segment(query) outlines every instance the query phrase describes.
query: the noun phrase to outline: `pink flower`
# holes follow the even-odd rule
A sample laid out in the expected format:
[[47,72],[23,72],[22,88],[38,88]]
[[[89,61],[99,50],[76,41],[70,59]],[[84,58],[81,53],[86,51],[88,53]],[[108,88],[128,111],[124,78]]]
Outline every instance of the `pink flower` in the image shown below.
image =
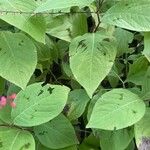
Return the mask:
[[7,101],[6,97],[2,96],[0,100],[0,106],[4,107],[7,103]]
[[16,98],[16,94],[14,92],[12,95],[8,96],[8,99],[15,99]]
[[10,101],[10,105],[13,109],[14,108],[16,107],[16,103],[12,101],[11,103]]

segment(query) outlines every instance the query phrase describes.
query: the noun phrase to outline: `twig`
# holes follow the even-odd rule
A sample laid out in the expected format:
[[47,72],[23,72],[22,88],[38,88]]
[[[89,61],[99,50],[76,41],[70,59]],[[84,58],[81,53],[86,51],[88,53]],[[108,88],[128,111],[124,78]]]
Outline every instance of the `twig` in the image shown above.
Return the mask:
[[98,21],[98,23],[94,30],[95,33],[98,29],[101,22],[100,18],[99,14],[100,16],[100,10],[104,1],[105,0],[100,0],[102,1],[98,0],[98,5],[96,13]]
[[[55,15],[60,14],[71,14],[69,13],[75,14],[80,13],[78,14],[83,13],[88,13],[86,11],[72,12],[64,12],[60,11],[56,12],[46,12],[38,13],[32,12],[18,11],[14,11],[4,10],[0,10],[0,15],[7,14],[14,14],[14,15],[18,14],[22,15],[21,14],[36,15],[53,15],[57,14]],[[92,15],[92,13],[96,14],[98,12],[90,12]]]
[[121,82],[123,86],[124,89],[125,87],[125,83],[124,82],[117,73],[113,70],[112,69],[113,72],[118,78]]

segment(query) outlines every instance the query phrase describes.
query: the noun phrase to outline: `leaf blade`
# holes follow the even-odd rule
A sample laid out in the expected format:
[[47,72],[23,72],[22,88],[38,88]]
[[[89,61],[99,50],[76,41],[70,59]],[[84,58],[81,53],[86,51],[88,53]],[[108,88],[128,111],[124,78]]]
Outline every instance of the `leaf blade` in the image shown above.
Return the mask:
[[[16,108],[12,110],[11,115],[13,122],[15,125],[24,126],[28,127],[33,126],[39,125],[43,123],[47,122],[55,117],[59,114],[60,114],[64,107],[66,103],[69,91],[69,88],[65,87],[66,86],[52,85],[47,85],[43,87],[42,87],[41,83],[36,83],[27,87],[24,91],[20,91],[18,94],[16,99],[15,100],[16,104]],[[44,114],[44,118],[43,116]]]
[[143,101],[135,94],[125,89],[114,89],[102,95],[102,97],[98,99],[93,109],[90,120],[87,126],[87,128],[92,127],[90,128],[95,128],[107,130],[121,129],[132,125],[138,121],[142,118],[145,112],[145,105]]

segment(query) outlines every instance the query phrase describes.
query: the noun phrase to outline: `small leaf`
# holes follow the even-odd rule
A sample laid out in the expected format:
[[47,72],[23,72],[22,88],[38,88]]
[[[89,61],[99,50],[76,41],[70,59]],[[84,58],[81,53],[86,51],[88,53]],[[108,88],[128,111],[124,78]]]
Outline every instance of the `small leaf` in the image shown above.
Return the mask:
[[107,130],[112,130],[116,129],[116,130],[124,128],[132,125],[139,121],[144,115],[145,111],[145,105],[143,101],[135,94],[125,89],[114,89],[108,92],[107,92],[100,97],[96,103],[93,109],[93,111],[91,115],[91,117],[87,126],[87,128],[95,128]]
[[119,27],[135,31],[150,31],[150,23],[149,25],[150,16],[148,12],[150,12],[150,0],[125,0],[118,2],[118,3],[110,8],[105,14],[101,20],[103,23],[107,23],[113,25],[119,26]]
[[95,136],[92,134],[91,133],[88,137],[84,138],[83,142],[80,144],[79,149],[80,150],[99,150],[99,139]]
[[86,90],[80,89],[76,89],[72,91],[69,94],[68,100],[68,104],[70,107],[68,113],[67,111],[67,116],[69,119],[70,120],[74,120],[80,117],[83,113],[84,112],[88,102],[90,101],[90,99],[85,91]]
[[0,127],[0,150],[35,150],[35,142],[33,137],[32,134],[31,134],[27,131],[14,128],[2,127]]
[[104,79],[111,69],[113,65],[116,54],[116,47],[115,47],[113,42],[109,42],[103,39],[110,38],[107,36],[99,33],[95,33],[89,34],[89,33],[82,36],[80,36],[76,38],[71,42],[70,49],[70,66],[76,80],[84,87],[90,98],[91,98],[94,92],[97,88],[103,79]]
[[120,28],[116,28],[114,35],[115,36],[117,40],[117,45],[118,43],[117,48],[117,52],[118,50],[117,55],[119,56],[123,55],[125,53],[129,53],[130,52],[131,53],[132,52],[131,49],[127,48],[130,46],[128,44],[132,42],[133,38],[133,33],[130,32],[122,29]]
[[61,114],[62,115],[60,115],[49,122],[41,125],[39,126],[34,127],[34,131],[36,136],[37,136],[39,140],[44,146],[54,149],[58,149],[68,147],[73,145],[78,144],[78,141],[73,127],[69,121],[65,116]]
[[1,32],[0,33],[0,76],[1,76],[7,80],[15,84],[23,89],[25,88],[28,82],[36,67],[37,61],[37,55],[36,48],[33,43],[28,37],[21,33]]
[[148,68],[149,63],[147,59],[143,56],[142,56],[138,58],[132,63],[134,64],[130,64],[129,67],[129,71],[127,77],[126,82],[131,82],[137,85],[142,85],[143,83],[142,84],[143,80],[143,76],[145,75]]
[[34,83],[36,84],[29,85],[24,91],[20,91],[17,95],[17,96],[16,100],[15,98],[16,108],[12,110],[11,117],[12,115],[13,122],[15,125],[28,127],[33,126],[39,125],[43,123],[47,122],[55,117],[60,114],[64,107],[67,101],[68,94],[70,89],[64,86],[56,85],[50,85],[48,84],[44,86],[40,85],[43,83]]
[[46,21],[47,21],[47,28],[46,33],[47,33],[53,36],[66,41],[70,42],[74,37],[85,34],[87,31],[87,19],[85,14],[81,14],[77,13],[79,14],[63,15],[58,16],[51,18],[53,17],[48,17]]

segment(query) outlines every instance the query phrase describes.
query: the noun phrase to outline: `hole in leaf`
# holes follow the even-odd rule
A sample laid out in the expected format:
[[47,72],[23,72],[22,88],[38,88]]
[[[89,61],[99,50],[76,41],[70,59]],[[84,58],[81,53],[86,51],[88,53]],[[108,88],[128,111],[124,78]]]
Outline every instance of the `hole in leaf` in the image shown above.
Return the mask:
[[49,91],[50,94],[52,94],[52,91],[55,89],[50,87],[46,90]]
[[38,94],[38,96],[39,96],[45,91],[41,90],[40,91]]

